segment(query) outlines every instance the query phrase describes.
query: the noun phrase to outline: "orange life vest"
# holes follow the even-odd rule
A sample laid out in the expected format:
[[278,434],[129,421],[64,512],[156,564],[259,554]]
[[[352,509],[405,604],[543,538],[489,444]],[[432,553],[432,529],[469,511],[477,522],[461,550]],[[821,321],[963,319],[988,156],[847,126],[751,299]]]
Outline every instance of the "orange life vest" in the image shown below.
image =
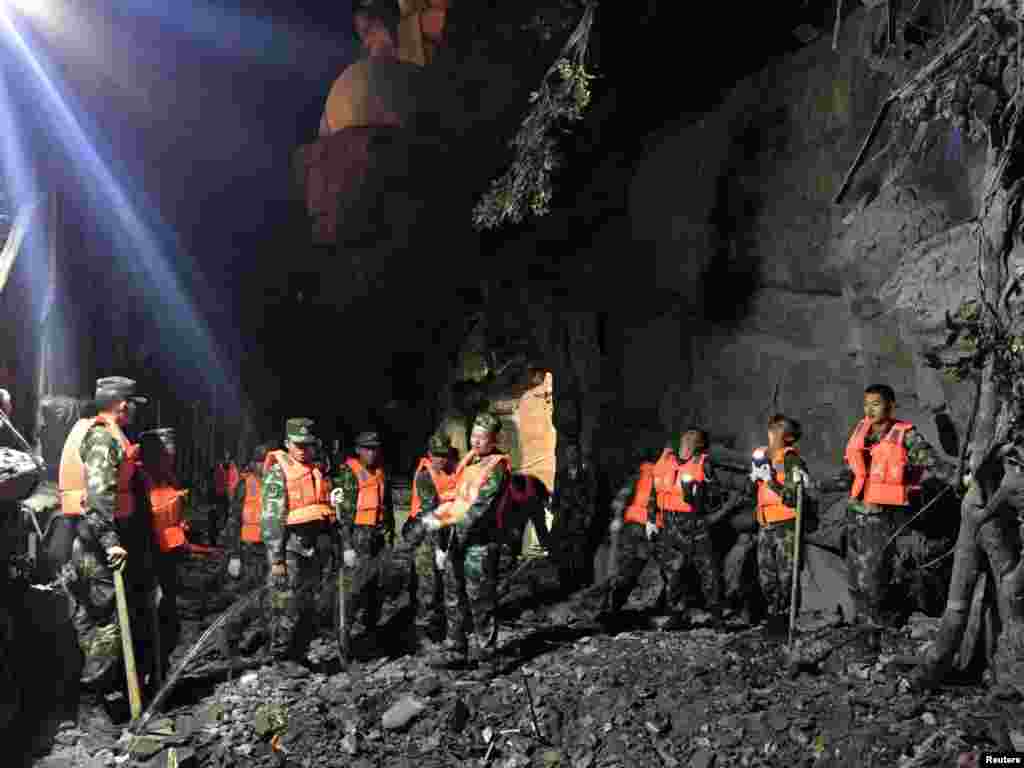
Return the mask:
[[288,516],[285,525],[292,526],[315,522],[326,522],[334,519],[334,514],[329,502],[329,482],[315,465],[304,465],[294,460],[284,450],[276,450],[268,454],[268,463],[275,462],[283,469],[286,481],[288,508]]
[[[768,483],[758,480],[757,509],[757,521],[763,526],[795,519],[797,510],[784,504],[782,498],[769,487]],[[785,483],[785,457],[789,452],[799,453],[794,446],[787,446],[772,457],[772,466],[775,473],[775,478],[778,483]],[[768,448],[761,448],[763,452]]]
[[151,481],[149,487],[149,495],[152,513],[154,537],[161,553],[168,552],[186,545],[186,537],[183,525],[184,519],[184,499],[186,492],[169,485],[154,486]]
[[232,496],[240,479],[240,475],[236,466],[232,461],[225,470],[223,464],[218,464],[215,471],[215,491],[218,496]]
[[421,508],[421,502],[419,498],[415,480],[415,476],[423,469],[428,471],[436,489],[441,503],[452,501],[455,497],[456,474],[435,470],[429,458],[424,456],[420,461],[414,474],[410,518],[416,518]]
[[701,482],[705,481],[704,464],[706,454],[702,454],[696,459],[690,458],[684,464],[670,454],[665,454],[655,467],[654,482],[657,493],[657,502],[659,510],[674,512],[693,512],[693,508],[685,499],[681,483],[683,475],[687,475],[693,482]]
[[79,452],[84,435],[95,422],[91,417],[78,420],[69,433],[62,450],[58,478],[58,486],[62,514],[70,516],[79,516],[83,514],[85,498],[85,484],[84,469]]
[[921,468],[908,468],[908,459],[903,437],[913,424],[903,421],[895,421],[881,439],[869,448],[865,448],[865,442],[870,430],[870,422],[866,418],[857,425],[846,446],[845,460],[855,475],[849,498],[856,499],[863,493],[863,502],[880,505],[904,506],[910,503],[909,493],[920,485]]
[[355,525],[374,526],[382,525],[384,521],[384,513],[385,475],[383,469],[378,468],[372,472],[368,470],[355,458],[350,458],[345,461],[355,476],[358,484],[358,494],[356,504]]
[[[624,511],[623,520],[627,523],[637,523],[644,526],[648,521],[648,506],[651,494],[654,490],[655,472],[656,465],[648,462],[640,464],[639,475],[633,497],[629,504]],[[657,524],[660,529],[664,523],[664,512],[659,508],[657,512]]]
[[244,503],[241,513],[241,533],[240,537],[243,542],[257,544],[262,542],[261,529],[262,495],[262,486],[261,479],[254,474],[249,472],[241,473],[241,481],[245,483],[245,494]]
[[491,473],[499,464],[503,465],[510,477],[495,510],[495,524],[499,530],[504,528],[504,510],[509,498],[509,487],[511,479],[511,462],[508,456],[495,453],[481,458],[475,463],[469,464],[477,455],[471,449],[461,461],[455,472],[456,485],[455,496],[453,501],[440,505],[434,515],[442,522],[442,526],[448,526],[461,522],[478,497],[481,488]]
[[118,425],[100,416],[94,418],[78,420],[69,434],[62,451],[58,481],[63,515],[80,516],[84,511],[86,492],[85,468],[80,455],[81,445],[88,430],[95,425],[105,426],[123,448],[125,456],[118,469],[118,496],[115,517],[119,519],[130,517],[135,510],[135,498],[133,490],[133,480],[138,464],[138,446],[129,442]]

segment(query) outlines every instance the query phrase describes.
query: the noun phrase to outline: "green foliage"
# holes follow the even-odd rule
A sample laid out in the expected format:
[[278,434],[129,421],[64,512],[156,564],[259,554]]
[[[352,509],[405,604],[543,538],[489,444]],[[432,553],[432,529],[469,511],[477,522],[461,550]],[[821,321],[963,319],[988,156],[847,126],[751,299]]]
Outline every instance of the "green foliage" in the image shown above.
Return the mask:
[[595,5],[591,2],[558,59],[546,72],[539,89],[530,94],[531,106],[511,144],[515,151],[515,156],[508,170],[495,181],[473,209],[473,223],[478,230],[493,229],[507,222],[518,223],[530,212],[538,216],[546,215],[553,194],[552,175],[564,162],[558,147],[558,135],[568,131],[568,126],[580,120],[591,101],[591,82],[596,78],[586,67],[586,58]]

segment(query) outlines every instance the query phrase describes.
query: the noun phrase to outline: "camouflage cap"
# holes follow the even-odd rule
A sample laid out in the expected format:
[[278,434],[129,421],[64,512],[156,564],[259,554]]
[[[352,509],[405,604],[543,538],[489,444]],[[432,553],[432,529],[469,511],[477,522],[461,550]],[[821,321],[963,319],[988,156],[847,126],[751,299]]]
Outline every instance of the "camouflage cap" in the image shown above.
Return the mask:
[[95,396],[97,400],[109,398],[121,399],[135,402],[143,405],[147,403],[149,398],[136,394],[136,381],[125,377],[117,376],[99,378],[96,383],[96,391]]
[[355,447],[376,448],[381,447],[381,441],[378,433],[374,431],[366,431],[359,433],[355,441]]
[[162,446],[173,447],[176,442],[176,433],[174,428],[166,427],[164,428],[158,428],[146,431],[140,434],[140,443],[159,442]]
[[316,437],[314,433],[314,423],[312,419],[301,417],[287,419],[286,426],[286,437],[290,442],[298,444],[312,443],[316,441]]
[[502,428],[502,422],[497,416],[491,413],[484,412],[478,415],[475,420],[473,425],[474,429],[480,428],[492,433],[498,433]]
[[429,453],[434,456],[447,456],[450,451],[452,443],[449,435],[441,433],[435,433],[430,438],[428,444]]

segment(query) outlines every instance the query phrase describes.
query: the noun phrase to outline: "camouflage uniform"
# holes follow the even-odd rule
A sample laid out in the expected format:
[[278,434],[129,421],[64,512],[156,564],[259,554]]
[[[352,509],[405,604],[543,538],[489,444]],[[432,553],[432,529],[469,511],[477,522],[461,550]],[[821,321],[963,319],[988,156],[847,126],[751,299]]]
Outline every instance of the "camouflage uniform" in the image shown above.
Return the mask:
[[[430,531],[426,536],[431,554],[430,560],[431,596],[432,594],[430,624],[432,629],[442,636],[446,630],[446,616],[444,604],[444,570],[438,568],[434,554],[435,550],[448,551],[449,531]],[[440,504],[440,498],[430,472],[422,468],[414,477],[416,492],[420,501],[420,509],[416,517],[432,515]],[[429,451],[432,456],[448,456],[450,451],[450,440],[446,436],[436,435],[431,437],[429,444]]]
[[[325,523],[313,522],[296,525],[287,525],[289,512],[286,477],[281,464],[275,461],[264,476],[262,492],[261,535],[267,552],[271,623],[270,653],[278,661],[301,659],[312,636],[322,566],[317,545],[317,538],[328,529]],[[293,442],[310,442],[313,438],[313,422],[302,417],[287,420],[287,438]],[[270,570],[275,562],[286,564],[287,574],[282,580],[275,577]]]
[[[247,485],[243,475],[234,492],[223,532],[230,559],[236,558],[242,563],[239,577],[226,580],[226,591],[239,597],[248,596],[268,583],[268,566],[269,560],[265,544],[245,542],[241,539],[242,515],[247,493]],[[257,622],[267,624],[267,601],[262,594],[225,623],[221,641],[225,655],[233,656],[240,640],[247,627]],[[262,477],[258,481],[264,483]]]
[[[475,631],[477,647],[481,656],[487,656],[496,648],[498,635],[497,616],[497,576],[503,533],[497,527],[497,511],[506,493],[510,476],[504,464],[498,464],[485,479],[476,498],[463,519],[454,526],[454,533],[444,530],[439,533],[451,537],[444,577],[447,632],[446,646],[457,655],[464,656],[470,650],[465,628],[472,626]],[[500,421],[489,413],[477,417],[474,427],[486,429],[494,433],[500,430]],[[475,456],[466,466],[478,463],[481,459]]]
[[[666,586],[667,608],[679,617],[685,612],[687,599],[684,578],[688,569],[694,568],[698,574],[706,606],[712,612],[720,611],[723,591],[721,567],[713,547],[709,525],[705,517],[703,497],[707,490],[693,483],[689,489],[680,478],[685,500],[695,508],[692,512],[664,512],[664,528],[660,531],[655,543],[654,554],[660,566]],[[700,486],[716,482],[710,460],[706,458],[704,464],[705,481]],[[649,505],[648,522],[657,523],[657,507],[652,510]]]
[[[914,539],[902,536],[887,547],[888,540],[911,518],[911,507],[868,504],[859,499],[849,499],[847,506],[846,557],[851,595],[859,615],[874,624],[884,623],[883,614],[895,567],[909,570],[922,563],[916,562],[917,549],[903,544]],[[926,439],[912,426],[904,434],[903,446],[907,453],[907,467],[921,468],[931,475],[950,482],[956,469],[946,462],[941,461]],[[865,439],[865,449],[875,445],[885,433],[874,435],[869,431]],[[848,470],[842,474],[842,482],[849,482],[854,475]]]
[[[121,545],[127,552],[124,581],[138,669],[147,669],[149,662],[150,601],[155,584],[153,569],[153,541],[148,504],[141,473],[135,473],[135,513],[127,519],[116,519],[119,467],[127,458],[123,447],[105,426],[95,425],[87,431],[81,443],[80,456],[85,468],[86,492],[84,512],[73,547],[71,561],[62,569],[62,578],[76,602],[73,621],[84,658],[81,682],[98,694],[108,693],[119,684],[123,670],[120,664],[122,653],[113,571],[109,565],[106,550]],[[112,393],[134,398],[134,382],[117,377],[97,381],[98,395]]]
[[[382,556],[387,546],[394,541],[395,521],[390,481],[385,477],[383,523],[375,526],[355,524],[356,508],[359,490],[357,478],[347,463],[342,463],[334,480],[334,486],[341,489],[342,499],[336,507],[340,550],[353,549],[358,559],[354,568],[344,567],[351,589],[352,599],[346,602],[350,627],[358,607],[364,629],[368,631],[375,629],[380,617],[383,599],[381,589],[383,561]],[[362,433],[356,439],[356,447],[379,447],[380,443],[377,433]]]
[[[795,549],[795,520],[790,520],[766,525],[760,525],[757,536],[757,554],[758,578],[770,614],[781,615],[788,614],[792,585],[793,560]],[[780,484],[773,478],[770,482],[771,488],[780,495],[785,505],[794,508],[797,504],[797,487],[793,477],[795,470],[805,469],[804,462],[796,452],[788,452],[784,460],[784,483]]]
[[597,485],[593,470],[588,462],[577,468],[562,468],[556,473],[554,493],[552,497],[553,527],[551,534],[552,554],[558,564],[560,585],[568,591],[577,590],[591,579],[590,547],[590,536],[596,509]]

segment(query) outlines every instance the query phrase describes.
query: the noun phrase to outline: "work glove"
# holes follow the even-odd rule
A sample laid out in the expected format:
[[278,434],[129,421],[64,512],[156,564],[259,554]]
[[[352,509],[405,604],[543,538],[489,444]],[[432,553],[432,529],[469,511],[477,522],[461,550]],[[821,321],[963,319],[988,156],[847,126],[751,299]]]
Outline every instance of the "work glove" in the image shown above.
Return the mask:
[[352,548],[344,549],[343,556],[344,565],[349,568],[355,567],[358,559],[356,553]]
[[286,563],[275,563],[272,567],[271,573],[275,588],[285,590],[288,586],[288,580],[287,567]]
[[435,565],[439,571],[443,571],[446,566],[447,557],[447,553],[439,548],[435,548]]
[[750,475],[750,479],[755,482],[759,481],[768,482],[772,479],[772,470],[769,464],[756,464],[752,466],[752,470]]
[[119,546],[113,546],[106,550],[109,565],[114,569],[119,570],[124,566],[127,556],[126,550]]
[[438,531],[441,527],[441,521],[433,515],[428,515],[422,522],[423,528],[428,531]]
[[652,540],[657,533],[658,529],[655,523],[648,522],[645,524],[645,528],[647,539]]
[[232,557],[229,562],[228,567],[228,574],[233,578],[238,578],[241,571],[241,563],[240,559],[236,557]]
[[793,482],[801,484],[806,488],[813,488],[813,482],[809,474],[801,468],[796,468],[793,472]]

